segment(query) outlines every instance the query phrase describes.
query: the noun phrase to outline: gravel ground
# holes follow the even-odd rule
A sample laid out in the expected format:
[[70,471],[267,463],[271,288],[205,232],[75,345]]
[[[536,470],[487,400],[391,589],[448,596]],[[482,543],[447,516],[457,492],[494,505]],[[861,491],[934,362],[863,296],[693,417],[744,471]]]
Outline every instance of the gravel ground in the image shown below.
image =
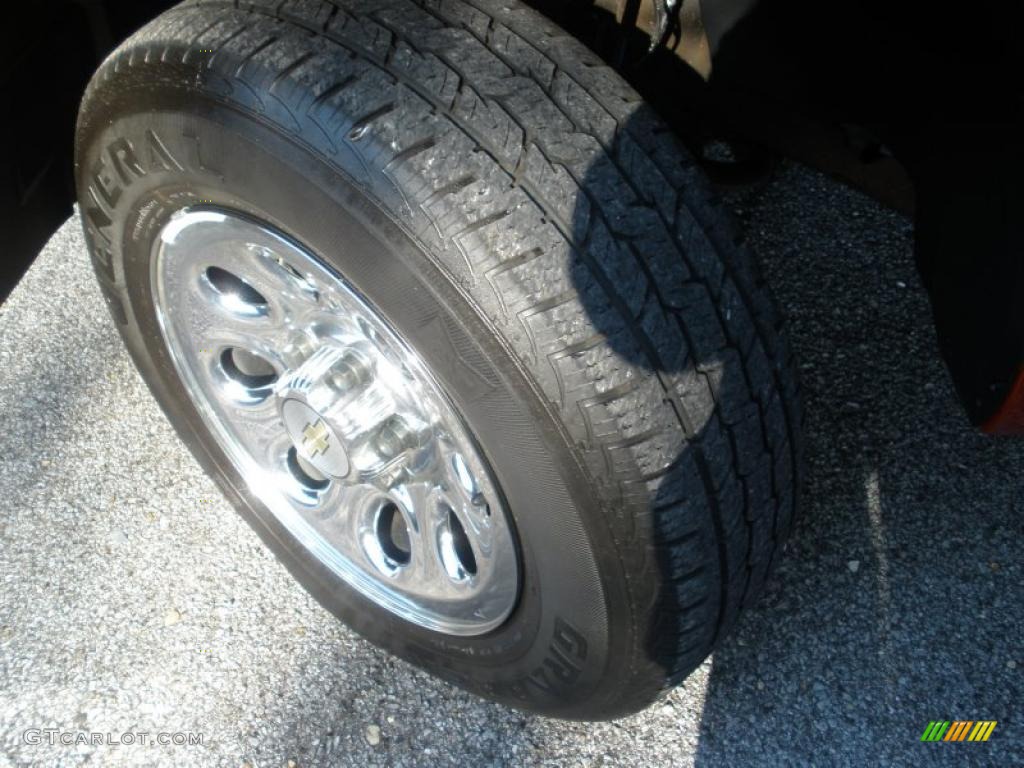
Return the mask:
[[[786,166],[769,185],[729,196],[788,312],[805,388],[809,469],[802,523],[767,593],[715,655],[665,700],[640,715],[614,723],[582,724],[545,720],[482,702],[378,651],[335,621],[298,587],[239,520],[178,441],[124,353],[92,280],[77,219],[60,229],[0,311],[0,744],[0,765],[222,765],[226,766],[403,765],[918,765],[945,759],[977,765],[1024,764],[1021,703],[1024,541],[1024,441],[992,440],[972,433],[962,416],[936,349],[927,303],[912,266],[911,227],[905,219],[808,170]],[[203,746],[57,745],[27,743],[26,728],[76,732],[200,732]],[[996,719],[1000,723],[986,744],[921,744],[918,737],[932,719]]]

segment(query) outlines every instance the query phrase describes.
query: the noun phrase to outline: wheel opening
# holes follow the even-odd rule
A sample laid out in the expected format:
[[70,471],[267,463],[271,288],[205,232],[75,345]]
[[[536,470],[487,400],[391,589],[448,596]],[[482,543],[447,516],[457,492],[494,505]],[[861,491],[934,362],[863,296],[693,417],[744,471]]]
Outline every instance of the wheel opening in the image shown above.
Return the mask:
[[299,454],[293,445],[288,451],[287,460],[288,467],[295,479],[308,490],[315,491],[321,491],[327,487],[329,480]]
[[249,389],[263,389],[273,384],[277,378],[277,372],[271,363],[257,353],[238,347],[229,347],[222,352],[220,360],[222,368],[228,377]]
[[449,577],[456,581],[460,581],[477,574],[477,564],[469,538],[460,520],[453,510],[449,506],[444,526],[441,532],[439,543],[441,560]]
[[205,271],[205,278],[219,296],[224,304],[234,311],[242,314],[255,315],[265,314],[268,307],[267,299],[257,290],[244,280],[230,271],[214,266],[210,266]]
[[387,502],[382,507],[377,515],[376,526],[376,536],[381,549],[388,558],[398,565],[407,565],[411,558],[411,543],[408,529],[404,516],[395,503]]

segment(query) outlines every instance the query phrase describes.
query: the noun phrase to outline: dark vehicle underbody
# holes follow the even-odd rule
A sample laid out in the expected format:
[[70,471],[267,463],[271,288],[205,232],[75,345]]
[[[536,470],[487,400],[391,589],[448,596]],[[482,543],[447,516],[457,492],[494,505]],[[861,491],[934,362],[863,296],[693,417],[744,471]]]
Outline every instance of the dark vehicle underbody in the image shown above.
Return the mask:
[[[780,155],[814,166],[859,188],[886,205],[915,216],[917,263],[931,298],[941,348],[971,422],[992,433],[1024,433],[1024,143],[1021,139],[1022,96],[1019,76],[1024,69],[1012,4],[979,3],[952,14],[913,5],[717,0],[532,0],[531,4],[575,35],[611,64],[663,115],[719,184],[745,183],[765,175]],[[57,0],[21,8],[18,23],[5,25],[0,88],[12,112],[4,122],[0,220],[7,242],[0,268],[0,296],[9,292],[37,251],[72,210],[72,139],[78,105],[87,80],[106,53],[144,22],[174,4],[168,0]],[[727,162],[706,151],[714,141],[732,148]]]

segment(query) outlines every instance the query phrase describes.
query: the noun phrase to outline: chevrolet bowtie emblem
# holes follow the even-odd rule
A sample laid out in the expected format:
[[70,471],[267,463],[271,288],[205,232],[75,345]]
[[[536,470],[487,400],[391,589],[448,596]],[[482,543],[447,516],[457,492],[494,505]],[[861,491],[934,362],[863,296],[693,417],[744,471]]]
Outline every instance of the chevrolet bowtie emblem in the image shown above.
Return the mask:
[[326,452],[329,446],[328,442],[330,434],[326,425],[321,418],[314,423],[307,423],[303,430],[303,446],[311,459]]

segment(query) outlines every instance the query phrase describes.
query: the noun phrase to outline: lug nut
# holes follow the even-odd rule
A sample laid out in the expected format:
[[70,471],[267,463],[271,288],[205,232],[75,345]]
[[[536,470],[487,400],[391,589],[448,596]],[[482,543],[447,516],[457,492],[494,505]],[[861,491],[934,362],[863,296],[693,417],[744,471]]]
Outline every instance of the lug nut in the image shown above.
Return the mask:
[[349,350],[334,364],[329,375],[329,382],[340,392],[348,392],[366,385],[370,382],[373,376],[373,369],[369,362],[360,354],[353,350]]
[[290,352],[303,361],[307,360],[316,352],[318,348],[315,342],[303,333],[296,333],[292,339],[290,345]]
[[420,441],[417,432],[411,428],[401,416],[391,416],[381,424],[375,437],[374,444],[379,455],[386,460],[393,459],[406,450],[417,447]]

